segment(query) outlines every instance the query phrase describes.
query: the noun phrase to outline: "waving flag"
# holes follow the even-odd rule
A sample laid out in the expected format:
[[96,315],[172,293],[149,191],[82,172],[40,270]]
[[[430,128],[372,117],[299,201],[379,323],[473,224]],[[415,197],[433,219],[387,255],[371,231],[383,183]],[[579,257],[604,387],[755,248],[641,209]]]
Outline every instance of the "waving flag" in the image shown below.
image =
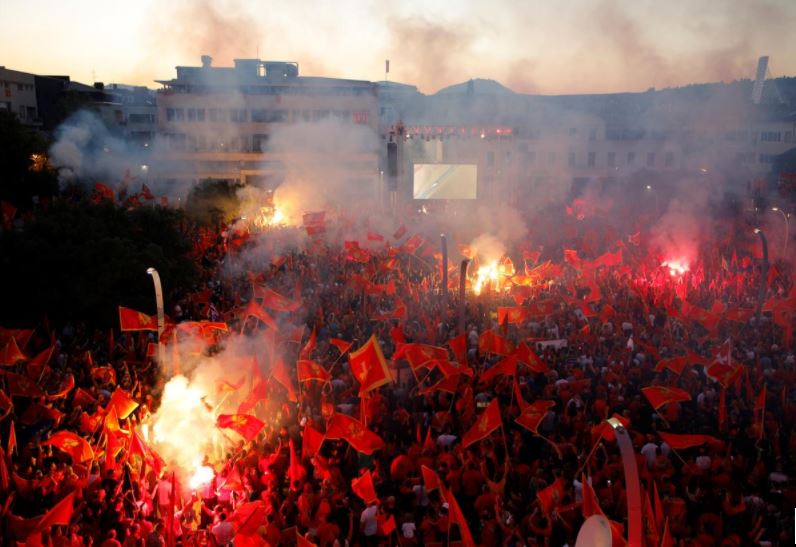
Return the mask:
[[305,425],[302,437],[302,460],[317,453],[323,442],[324,438],[324,434],[320,432],[308,425]]
[[716,446],[724,445],[722,441],[712,436],[701,434],[677,434],[662,432],[658,432],[658,433],[662,440],[675,450],[679,450],[701,445],[704,444],[710,444]]
[[341,355],[342,355],[349,351],[352,346],[353,346],[353,342],[349,342],[341,339],[334,338],[330,338],[329,343],[334,346],[338,349]]
[[342,439],[346,441],[355,449],[363,454],[370,455],[375,451],[384,447],[384,441],[375,433],[366,428],[362,423],[355,419],[344,414],[335,413],[331,418],[328,424],[326,432],[326,438],[331,439]]
[[58,431],[47,440],[41,443],[43,445],[50,445],[70,455],[72,459],[73,463],[82,463],[93,459],[94,454],[88,442],[71,431]]
[[349,364],[354,375],[360,384],[360,395],[373,390],[392,381],[392,376],[389,370],[380,346],[375,335],[371,335],[370,339],[359,349],[349,354]]
[[550,408],[555,407],[555,402],[547,400],[538,400],[533,403],[526,405],[515,422],[533,433],[538,435],[538,427],[546,416]]
[[477,418],[475,423],[464,435],[462,441],[463,448],[466,448],[472,444],[485,438],[503,424],[497,399],[493,399],[482,414]]
[[258,298],[262,299],[262,306],[276,311],[289,312],[295,311],[301,307],[301,302],[284,296],[274,291],[269,288],[254,284],[253,291],[254,298]]
[[23,397],[29,397],[33,398],[38,397],[44,397],[46,394],[36,382],[28,378],[11,372],[4,373],[6,379],[8,392],[12,397],[16,396]]
[[352,491],[367,504],[377,499],[375,488],[370,470],[366,470],[361,476],[352,480],[351,485]]
[[525,342],[521,342],[518,346],[514,353],[517,357],[518,361],[528,366],[532,372],[545,374],[545,373],[549,372],[549,369],[544,361],[542,361],[539,357]]
[[667,404],[673,402],[688,401],[692,400],[690,394],[684,390],[677,388],[673,388],[661,386],[644,387],[641,390],[652,406],[656,410]]
[[19,348],[15,338],[11,337],[0,352],[0,365],[5,366],[11,366],[16,364],[17,362],[26,360],[27,358]]
[[117,386],[110,398],[107,408],[109,411],[112,407],[116,412],[119,419],[126,419],[140,404],[131,398],[125,391],[118,387]]
[[237,414],[233,415],[222,415],[218,416],[216,424],[219,428],[231,429],[248,441],[252,441],[264,426],[266,424],[253,416]]
[[325,383],[330,380],[330,373],[319,364],[310,360],[299,360],[297,363],[297,370],[299,382],[318,381]]
[[427,362],[434,360],[448,360],[448,351],[444,348],[426,344],[414,343],[397,344],[395,353],[393,355],[393,360],[404,359],[408,361],[414,371],[421,367],[432,368],[434,367]]
[[480,382],[489,383],[499,375],[516,376],[518,357],[515,355],[511,355],[504,358],[493,366],[480,374],[479,379]]
[[561,503],[564,497],[566,484],[563,478],[557,478],[551,485],[537,492],[537,498],[544,513],[548,514]]
[[120,329],[122,332],[133,331],[158,331],[157,318],[129,308],[119,306],[119,313]]

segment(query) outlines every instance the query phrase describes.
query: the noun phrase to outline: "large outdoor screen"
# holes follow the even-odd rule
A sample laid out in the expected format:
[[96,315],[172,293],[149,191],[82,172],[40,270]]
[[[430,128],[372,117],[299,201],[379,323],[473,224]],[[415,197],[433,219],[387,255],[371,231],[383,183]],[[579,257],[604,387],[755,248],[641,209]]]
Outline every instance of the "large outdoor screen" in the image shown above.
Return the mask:
[[413,191],[414,199],[477,199],[477,166],[473,164],[414,164]]

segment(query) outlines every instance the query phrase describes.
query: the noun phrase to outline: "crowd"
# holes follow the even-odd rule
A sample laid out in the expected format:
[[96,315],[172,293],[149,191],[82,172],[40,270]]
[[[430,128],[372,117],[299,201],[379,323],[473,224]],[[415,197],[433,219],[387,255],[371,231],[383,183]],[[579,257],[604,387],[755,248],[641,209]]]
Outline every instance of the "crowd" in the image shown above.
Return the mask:
[[[468,293],[462,318],[454,269],[449,290],[442,290],[435,251],[402,247],[359,253],[356,246],[321,243],[270,255],[270,264],[235,265],[251,243],[235,234],[206,232],[196,238],[196,254],[205,274],[200,288],[174,291],[166,298],[172,321],[226,321],[231,334],[214,334],[204,353],[222,353],[226,336],[263,337],[266,332],[285,359],[291,379],[275,374],[275,356],[260,356],[260,378],[247,380],[234,396],[265,424],[255,437],[225,445],[226,456],[209,461],[215,477],[192,491],[183,475],[158,458],[155,445],[144,446],[139,432],[150,422],[167,379],[153,358],[154,332],[93,331],[89,322],[2,332],[5,356],[12,341],[25,358],[5,359],[0,396],[0,491],[3,544],[136,546],[197,545],[572,545],[586,516],[599,511],[614,522],[614,545],[627,536],[628,492],[620,454],[603,420],[618,415],[634,441],[644,508],[644,545],[726,546],[791,544],[796,500],[793,315],[794,287],[789,265],[780,263],[767,280],[764,314],[756,315],[761,272],[756,260],[710,265],[705,258],[684,275],[669,273],[629,242],[621,264],[589,268],[584,259],[560,261],[561,250],[529,258],[524,282],[509,290]],[[364,394],[347,356],[374,336],[387,360],[394,380]],[[320,441],[335,413],[350,414],[381,440],[374,449],[359,450],[339,435]],[[274,323],[240,312],[258,297],[252,286],[263,286],[302,303],[300,312],[269,310]],[[298,354],[329,371],[329,381],[298,381],[295,358]],[[59,432],[73,432],[93,449],[88,459],[51,440]],[[445,348],[446,357],[433,363],[408,355],[406,343]],[[642,389],[657,386],[683,390],[689,397],[657,403]],[[500,423],[470,441],[496,400]],[[516,422],[530,408],[543,408],[534,424]],[[498,308],[525,310],[520,318],[502,319]],[[108,443],[118,429],[129,432],[118,447]],[[721,376],[707,373],[716,362],[730,370]],[[19,376],[40,387],[13,386]]]

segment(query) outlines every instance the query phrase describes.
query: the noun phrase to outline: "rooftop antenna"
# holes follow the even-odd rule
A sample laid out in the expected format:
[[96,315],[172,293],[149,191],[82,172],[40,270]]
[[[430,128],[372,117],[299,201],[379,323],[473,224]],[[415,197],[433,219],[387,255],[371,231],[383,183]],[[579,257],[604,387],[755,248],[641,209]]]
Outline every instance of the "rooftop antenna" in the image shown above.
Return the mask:
[[389,82],[388,78],[390,65],[390,61],[391,60],[387,59],[385,61],[385,83]]

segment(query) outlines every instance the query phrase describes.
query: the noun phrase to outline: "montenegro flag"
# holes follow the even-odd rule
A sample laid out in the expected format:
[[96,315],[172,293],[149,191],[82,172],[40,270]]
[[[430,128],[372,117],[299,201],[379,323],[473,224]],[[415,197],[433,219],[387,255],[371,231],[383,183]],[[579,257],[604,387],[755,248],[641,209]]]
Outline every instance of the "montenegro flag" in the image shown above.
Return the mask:
[[40,444],[45,445],[50,445],[55,447],[70,455],[74,463],[82,463],[93,459],[94,454],[90,445],[86,440],[72,432],[68,431],[58,431],[47,440]]
[[361,422],[347,415],[336,413],[331,418],[328,424],[326,432],[326,438],[331,440],[340,439],[346,440],[355,449],[363,454],[370,455],[375,451],[384,447],[384,441],[375,433],[366,428]]
[[392,376],[389,370],[380,346],[375,336],[373,334],[368,341],[359,349],[349,354],[349,361],[351,369],[355,377],[360,382],[360,396],[379,387],[392,381]]
[[297,370],[299,382],[305,382],[315,380],[325,383],[330,380],[330,373],[319,364],[311,360],[299,360],[297,363]]
[[251,415],[236,414],[234,415],[219,415],[217,419],[217,426],[221,428],[226,428],[231,429],[249,441],[253,440],[264,426],[264,422]]
[[533,403],[526,406],[520,415],[515,421],[518,424],[532,432],[538,435],[538,428],[541,422],[546,416],[549,409],[555,406],[555,402],[547,400],[538,400]]
[[503,424],[497,399],[493,399],[489,404],[486,409],[477,419],[475,423],[464,435],[462,441],[463,448],[466,448],[472,444],[485,438]]
[[688,392],[679,388],[675,388],[660,386],[642,387],[642,392],[656,410],[665,405],[672,402],[690,401],[691,397]]
[[119,306],[119,310],[120,330],[124,332],[129,331],[158,331],[157,318],[132,309]]

